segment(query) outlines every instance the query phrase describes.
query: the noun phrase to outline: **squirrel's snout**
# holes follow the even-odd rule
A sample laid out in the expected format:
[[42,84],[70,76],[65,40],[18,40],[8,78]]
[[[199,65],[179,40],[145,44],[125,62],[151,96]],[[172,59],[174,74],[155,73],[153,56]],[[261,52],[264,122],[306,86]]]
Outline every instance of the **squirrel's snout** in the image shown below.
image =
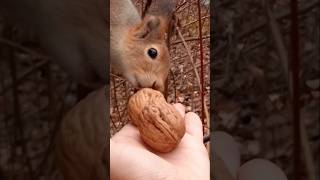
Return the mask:
[[163,93],[164,91],[164,89],[162,85],[160,84],[163,84],[156,81],[151,81],[147,82],[145,81],[143,82],[138,82],[138,87],[139,89],[144,88],[151,88],[155,90],[157,90]]

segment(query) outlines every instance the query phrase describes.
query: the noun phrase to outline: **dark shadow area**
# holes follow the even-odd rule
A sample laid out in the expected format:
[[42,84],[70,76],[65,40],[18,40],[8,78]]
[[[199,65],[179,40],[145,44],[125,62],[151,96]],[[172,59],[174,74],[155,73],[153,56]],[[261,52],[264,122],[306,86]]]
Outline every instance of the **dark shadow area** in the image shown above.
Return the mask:
[[[211,117],[213,132],[211,140],[214,156],[213,160],[212,179],[241,179],[250,177],[257,177],[256,172],[261,178],[274,179],[279,178],[284,179],[286,174],[287,179],[319,179],[319,153],[320,141],[319,137],[320,101],[320,23],[320,5],[319,1],[299,1],[298,10],[298,35],[292,35],[294,28],[290,9],[292,4],[288,1],[229,1],[213,1],[213,13],[211,19],[211,42],[212,46],[211,53]],[[292,49],[298,45],[299,55]],[[260,170],[264,171],[266,175],[261,174]],[[299,44],[296,45],[298,36]],[[300,63],[295,63],[297,59]]]
[[[109,65],[107,61],[109,46],[108,42],[109,30],[106,18],[108,18],[108,1],[95,1],[90,4],[93,6],[78,6],[85,1],[50,1],[46,4],[41,4],[42,10],[38,1],[15,1],[0,0],[0,7],[0,180],[33,180],[48,179],[57,180],[62,179],[61,173],[57,170],[55,152],[55,139],[63,122],[63,118],[70,109],[90,93],[108,82],[108,73]],[[79,60],[97,60],[103,63],[94,69],[92,64],[83,63]],[[108,114],[108,107],[100,107]],[[108,120],[105,113],[104,122]],[[104,126],[108,130],[108,122]],[[104,71],[104,76],[98,73]],[[96,83],[100,85],[91,85],[90,83]],[[94,20],[87,20],[95,16]],[[67,2],[77,3],[71,5]],[[103,28],[96,26],[102,24]],[[79,65],[86,68],[81,69]],[[87,32],[88,28],[92,33]],[[97,6],[98,2],[102,5]]]

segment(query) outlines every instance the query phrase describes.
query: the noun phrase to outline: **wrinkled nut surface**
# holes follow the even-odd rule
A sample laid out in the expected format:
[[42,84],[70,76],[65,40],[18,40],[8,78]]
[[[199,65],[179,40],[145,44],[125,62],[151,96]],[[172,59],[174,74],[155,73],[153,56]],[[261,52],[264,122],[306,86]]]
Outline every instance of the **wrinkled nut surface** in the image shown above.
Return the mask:
[[128,106],[128,113],[130,118],[134,125],[138,127],[142,140],[152,148],[159,152],[168,152],[173,150],[180,142],[185,133],[185,123],[182,117],[172,104],[167,103],[163,95],[158,91],[149,88],[145,88],[140,90],[129,99]]

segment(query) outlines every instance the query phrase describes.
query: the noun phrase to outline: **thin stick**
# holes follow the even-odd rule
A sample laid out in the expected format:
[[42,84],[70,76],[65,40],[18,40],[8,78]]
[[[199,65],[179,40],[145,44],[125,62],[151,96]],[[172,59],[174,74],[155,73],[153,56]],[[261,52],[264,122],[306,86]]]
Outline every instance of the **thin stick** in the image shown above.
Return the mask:
[[[25,78],[29,75],[33,73],[35,71],[41,68],[46,65],[51,58],[42,54],[39,53],[31,49],[24,47],[17,43],[8,39],[2,38],[0,38],[0,43],[3,44],[7,45],[13,48],[21,51],[26,53],[30,55],[35,59],[43,59],[43,60],[24,72],[16,79],[17,83],[19,83]],[[13,84],[8,84],[10,85],[5,86],[0,93],[0,95],[5,93],[10,89],[12,88]]]
[[[190,63],[192,64],[194,71],[200,91],[202,91],[201,87],[201,83],[199,75],[197,71],[197,69],[193,61],[193,56],[192,58],[191,52],[189,48],[189,47],[184,39],[183,35],[182,35],[180,30],[178,26],[175,26],[176,29],[180,38],[181,39],[183,44],[186,49],[187,53],[189,57]],[[209,115],[208,111],[207,106],[204,106],[205,118],[206,116],[207,121],[209,121]]]
[[[13,52],[10,52],[10,56],[8,60],[9,61],[12,79],[12,86],[13,86],[12,90],[14,107],[14,114],[13,114],[15,122],[15,125],[18,130],[18,140],[16,138],[16,141],[21,141],[22,138],[23,140],[24,130],[23,123],[21,117],[20,99],[19,96],[17,78],[17,65],[15,60],[13,56]],[[26,142],[22,141],[21,146],[22,150],[25,155],[25,158],[22,160],[24,160],[28,170],[29,176],[32,178],[30,179],[35,179],[35,176],[32,167],[31,160],[28,154],[28,148],[27,150]]]
[[[198,10],[199,26],[198,24],[199,32],[199,37],[200,53],[201,75],[201,107],[202,112],[201,115],[202,122],[204,125],[204,82],[204,75],[203,58],[203,47],[202,36],[202,32],[201,15],[201,11],[200,0],[198,0],[197,7],[198,5]],[[203,131],[204,133],[204,129],[203,127]]]
[[299,102],[300,94],[300,89],[299,84],[300,80],[299,77],[300,59],[299,44],[298,9],[298,4],[297,0],[291,0],[290,6],[291,12],[291,46],[292,60],[291,64],[292,72],[292,79],[291,84],[292,94],[292,108],[293,112],[292,113],[294,126],[293,124],[294,140],[294,176],[296,180],[300,180],[301,178],[301,171],[300,173],[301,165],[301,159],[300,161],[301,153],[301,132],[300,125],[301,127],[300,116],[300,100]]
[[[184,41],[188,42],[189,41],[199,41],[199,37],[192,37],[184,39]],[[171,43],[171,45],[175,45],[183,42],[181,41],[183,40],[178,40],[176,41]],[[210,37],[210,35],[205,35],[207,36],[203,36],[202,39],[202,40],[205,39],[209,39]]]
[[[197,22],[199,22],[199,20],[197,19],[195,20],[194,20],[190,22],[183,25],[182,26],[183,28],[188,26]],[[211,15],[206,15],[208,16],[206,16],[200,18],[204,20],[211,17],[209,16]]]

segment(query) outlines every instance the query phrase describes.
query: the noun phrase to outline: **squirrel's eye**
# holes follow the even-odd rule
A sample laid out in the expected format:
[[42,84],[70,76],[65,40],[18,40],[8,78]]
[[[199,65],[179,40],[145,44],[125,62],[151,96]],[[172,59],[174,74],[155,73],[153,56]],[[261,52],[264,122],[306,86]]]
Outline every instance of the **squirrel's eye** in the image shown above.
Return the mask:
[[148,55],[153,59],[155,59],[156,58],[158,54],[156,49],[155,48],[151,48],[149,49],[148,50]]

